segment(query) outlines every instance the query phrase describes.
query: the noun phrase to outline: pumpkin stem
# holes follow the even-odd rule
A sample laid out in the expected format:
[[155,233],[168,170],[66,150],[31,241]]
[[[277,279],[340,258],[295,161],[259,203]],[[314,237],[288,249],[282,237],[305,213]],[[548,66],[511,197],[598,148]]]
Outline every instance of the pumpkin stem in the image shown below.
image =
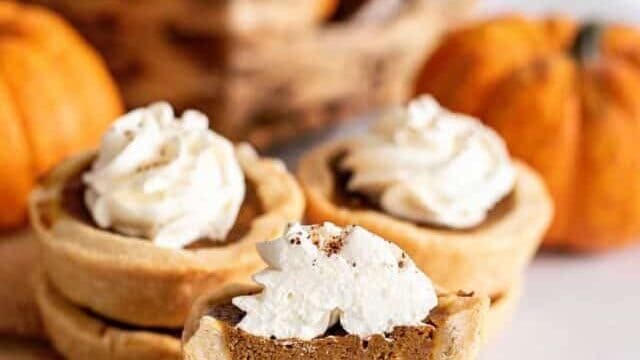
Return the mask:
[[600,42],[603,31],[603,27],[601,24],[594,22],[584,24],[578,33],[571,49],[571,53],[579,62],[584,63],[597,59],[600,54]]

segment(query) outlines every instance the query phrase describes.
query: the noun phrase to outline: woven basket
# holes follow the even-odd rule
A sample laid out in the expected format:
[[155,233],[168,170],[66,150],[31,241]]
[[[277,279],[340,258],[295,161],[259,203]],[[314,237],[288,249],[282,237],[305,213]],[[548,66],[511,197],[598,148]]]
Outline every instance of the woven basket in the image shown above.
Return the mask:
[[66,0],[28,0],[49,6],[62,13],[102,52],[120,85],[129,107],[137,107],[158,100],[168,100],[181,109],[192,107],[205,111],[211,117],[214,128],[234,140],[248,140],[258,147],[265,147],[327,124],[345,119],[366,110],[403,101],[408,95],[416,69],[445,27],[461,15],[472,0],[342,0],[332,19],[327,18],[336,0],[222,0],[212,1],[190,0],[96,0],[88,1]]

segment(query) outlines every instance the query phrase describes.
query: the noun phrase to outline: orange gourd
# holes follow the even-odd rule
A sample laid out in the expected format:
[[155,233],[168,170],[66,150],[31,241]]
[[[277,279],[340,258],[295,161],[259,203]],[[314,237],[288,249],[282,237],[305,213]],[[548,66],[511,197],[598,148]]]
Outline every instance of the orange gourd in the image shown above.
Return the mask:
[[504,137],[513,155],[527,161],[543,175],[555,201],[557,215],[545,241],[547,246],[586,250],[598,250],[624,245],[640,239],[640,33],[631,27],[608,25],[579,25],[570,20],[557,18],[534,20],[517,17],[491,19],[450,33],[421,71],[416,88],[416,92],[430,92],[447,107],[477,116],[494,128]]
[[38,178],[64,157],[74,152],[94,146],[109,123],[122,113],[122,104],[115,85],[101,60],[94,51],[66,22],[51,12],[41,8],[0,1],[0,133],[2,137],[0,144],[0,229],[8,229],[22,225],[26,219],[26,204],[29,192]]

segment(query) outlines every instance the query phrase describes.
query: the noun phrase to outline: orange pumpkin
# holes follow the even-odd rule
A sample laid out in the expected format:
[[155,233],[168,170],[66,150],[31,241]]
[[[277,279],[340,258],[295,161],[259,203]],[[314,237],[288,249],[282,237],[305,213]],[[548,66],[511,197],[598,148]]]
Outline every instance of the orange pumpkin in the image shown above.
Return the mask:
[[477,116],[494,128],[504,137],[513,155],[529,162],[543,175],[555,201],[556,217],[544,243],[549,246],[586,250],[596,250],[624,245],[640,238],[640,95],[640,32],[625,26],[579,25],[570,20],[561,18],[533,20],[516,17],[506,17],[491,20],[455,31],[446,37],[439,48],[423,68],[417,83],[417,92],[430,92],[447,107]]
[[0,230],[20,226],[26,219],[26,204],[29,193],[37,178],[68,154],[94,146],[109,123],[122,112],[121,100],[116,88],[101,59],[69,25],[56,15],[41,8],[0,1],[0,133],[2,137],[0,148]]

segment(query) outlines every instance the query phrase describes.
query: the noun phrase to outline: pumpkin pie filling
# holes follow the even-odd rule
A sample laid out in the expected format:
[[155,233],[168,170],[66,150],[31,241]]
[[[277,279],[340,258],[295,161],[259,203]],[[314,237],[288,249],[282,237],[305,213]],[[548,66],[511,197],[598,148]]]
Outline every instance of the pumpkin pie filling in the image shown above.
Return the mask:
[[212,306],[206,315],[214,318],[225,324],[224,329],[224,336],[233,360],[247,359],[250,355],[254,358],[299,359],[306,355],[318,360],[327,359],[367,359],[371,358],[380,359],[392,359],[394,354],[411,354],[412,358],[419,359],[427,359],[431,351],[434,335],[438,329],[438,325],[447,312],[446,306],[434,309],[422,326],[399,326],[394,328],[392,332],[385,334],[378,334],[365,338],[348,334],[339,323],[332,326],[322,335],[310,341],[291,339],[280,340],[256,336],[246,332],[236,326],[246,314],[229,301],[224,303]]
[[[379,205],[364,194],[356,191],[352,191],[348,189],[348,184],[353,175],[351,171],[341,168],[340,165],[349,153],[347,148],[335,149],[335,154],[329,160],[329,168],[333,176],[334,190],[332,196],[332,200],[336,205],[353,210],[367,210],[367,209],[379,211],[395,218],[395,216],[384,211]],[[455,229],[442,225],[410,221],[416,226],[429,229],[436,229],[440,231],[444,231],[460,233],[480,231],[484,228],[489,227],[494,223],[499,222],[514,206],[514,193],[513,189],[509,194],[496,203],[488,213],[486,218],[479,224],[466,229]],[[401,219],[405,221],[411,220]]]
[[[481,320],[477,317],[482,315],[482,301],[471,294],[439,295],[439,306],[432,310],[422,326],[397,326],[389,333],[373,335],[365,338],[354,335],[347,334],[339,323],[327,330],[323,335],[311,340],[287,339],[281,340],[255,336],[240,329],[236,326],[245,314],[228,301],[211,304],[202,317],[215,319],[221,332],[222,342],[226,344],[227,356],[223,359],[238,360],[251,358],[262,359],[310,359],[320,360],[351,359],[373,359],[377,360],[451,358],[472,359],[475,351]],[[185,340],[189,341],[195,334],[185,333]],[[199,326],[207,326],[207,321],[202,321]],[[195,356],[191,359],[206,359]]]
[[[255,186],[250,179],[245,179],[245,196],[239,212],[235,222],[225,239],[212,239],[202,238],[192,243],[185,247],[186,250],[191,250],[207,248],[219,247],[231,244],[243,238],[249,231],[253,220],[264,213],[261,202],[256,192]],[[86,186],[82,181],[82,174],[90,167],[90,163],[67,180],[62,191],[61,208],[76,220],[88,225],[102,230],[118,232],[112,229],[101,229],[94,221],[84,200]],[[45,223],[52,223],[52,219],[48,219]],[[43,212],[43,216],[47,213]]]

